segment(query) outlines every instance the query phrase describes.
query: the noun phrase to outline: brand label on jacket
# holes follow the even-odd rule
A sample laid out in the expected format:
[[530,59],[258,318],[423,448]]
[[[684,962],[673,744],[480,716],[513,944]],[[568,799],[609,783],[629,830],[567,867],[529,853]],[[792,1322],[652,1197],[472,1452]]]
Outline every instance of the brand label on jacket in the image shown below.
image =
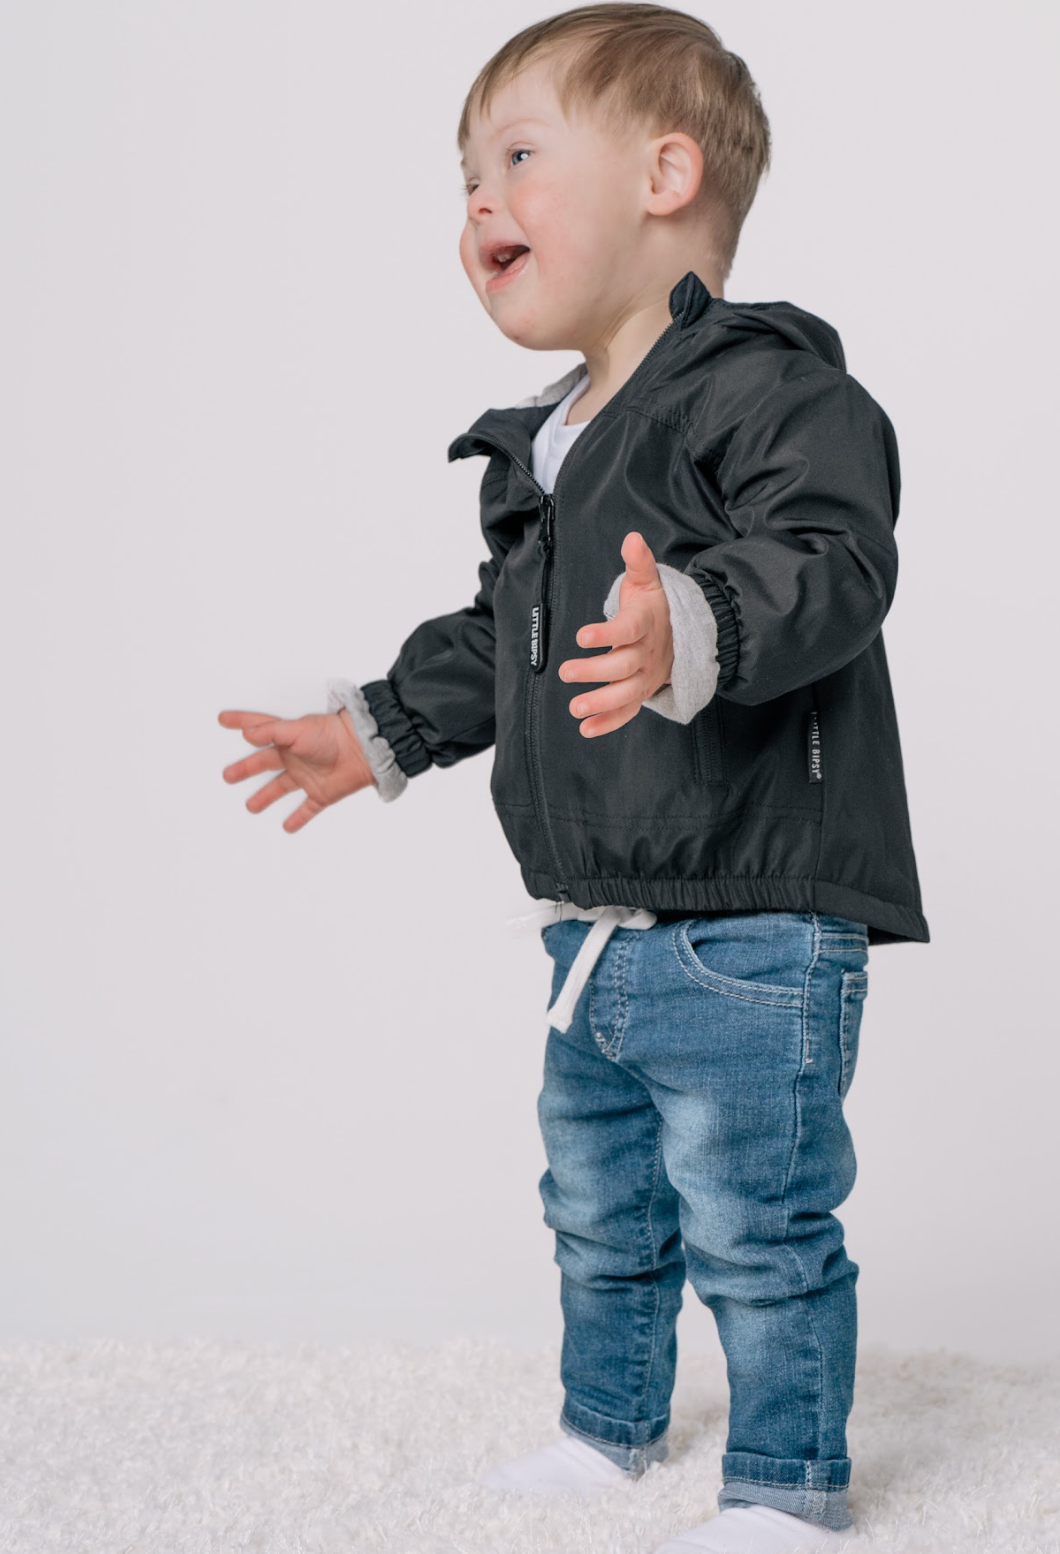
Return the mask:
[[532,607],[530,617],[530,665],[536,672],[544,667],[546,648],[546,614],[543,600]]
[[821,743],[818,711],[814,709],[808,714],[807,733],[807,750],[808,780],[812,783],[823,781],[823,771],[821,759]]

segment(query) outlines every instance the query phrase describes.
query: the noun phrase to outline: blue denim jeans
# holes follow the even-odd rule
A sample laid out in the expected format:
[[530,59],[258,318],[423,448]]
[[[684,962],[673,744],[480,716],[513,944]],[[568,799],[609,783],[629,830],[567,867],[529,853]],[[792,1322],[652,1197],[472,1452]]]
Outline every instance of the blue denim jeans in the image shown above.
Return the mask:
[[[677,1353],[676,1324],[686,1278],[714,1315],[727,1363],[730,1408],[719,1506],[760,1503],[839,1529],[849,1527],[846,1423],[854,1396],[857,1266],[847,1255],[835,1209],[851,1191],[857,1164],[842,1106],[856,1062],[868,953],[866,925],[818,913],[756,912],[658,923],[647,929],[616,928],[596,963],[567,1033],[549,1028],[538,1111],[549,1166],[540,1181],[545,1223],[554,1230],[563,1317],[561,1426],[634,1474],[665,1458]],[[591,924],[568,918],[540,930],[553,964],[553,1000]]]

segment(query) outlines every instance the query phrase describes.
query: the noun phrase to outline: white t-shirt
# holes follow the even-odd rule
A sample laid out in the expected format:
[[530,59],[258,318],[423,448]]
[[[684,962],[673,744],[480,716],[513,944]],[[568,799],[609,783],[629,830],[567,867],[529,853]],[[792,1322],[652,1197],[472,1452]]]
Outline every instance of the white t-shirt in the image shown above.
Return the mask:
[[581,431],[589,424],[588,420],[569,425],[565,424],[568,408],[589,388],[590,376],[586,371],[564,398],[560,400],[534,437],[532,445],[532,469],[535,478],[545,491],[551,492],[564,457]]

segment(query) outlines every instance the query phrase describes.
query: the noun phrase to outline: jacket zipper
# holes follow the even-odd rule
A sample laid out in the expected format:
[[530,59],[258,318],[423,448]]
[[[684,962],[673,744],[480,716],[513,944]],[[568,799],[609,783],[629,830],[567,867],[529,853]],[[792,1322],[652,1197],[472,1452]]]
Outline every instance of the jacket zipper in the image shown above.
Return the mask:
[[[526,741],[533,802],[539,827],[546,840],[554,871],[554,887],[559,900],[571,900],[566,884],[561,879],[562,867],[555,839],[544,805],[544,780],[539,741],[535,741],[534,707],[537,677],[547,663],[555,540],[555,493],[563,479],[576,448],[572,447],[564,457],[552,493],[546,492],[528,467],[506,448],[500,448],[524,474],[539,494],[538,505],[541,515],[537,545],[542,561],[538,598],[531,611],[530,642],[524,735]],[[634,370],[638,375],[643,366],[678,327],[678,321],[673,318]],[[499,447],[487,436],[480,439]]]
[[[524,732],[535,815],[547,846],[554,872],[554,887],[559,901],[570,901],[569,890],[561,877],[562,867],[555,838],[544,805],[544,781],[539,740],[535,739],[535,697],[538,674],[545,668],[548,652],[556,504],[553,493],[546,492],[528,467],[510,452],[507,456],[519,467],[538,493],[540,520],[537,547],[542,559],[538,596],[531,610],[530,629],[530,648],[525,699],[526,705]],[[557,486],[564,472],[561,465]]]

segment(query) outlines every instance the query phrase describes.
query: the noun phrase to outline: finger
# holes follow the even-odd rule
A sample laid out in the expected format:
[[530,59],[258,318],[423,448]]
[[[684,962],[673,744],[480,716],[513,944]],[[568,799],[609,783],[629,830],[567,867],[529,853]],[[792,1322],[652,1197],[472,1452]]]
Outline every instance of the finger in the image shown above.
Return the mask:
[[283,758],[273,745],[266,749],[230,765],[223,769],[223,778],[231,784],[270,769],[279,769],[283,767]]
[[325,807],[318,802],[309,798],[283,821],[283,829],[289,833],[293,833],[301,829]]
[[615,648],[610,652],[583,659],[570,659],[561,664],[558,671],[560,678],[566,681],[611,681],[626,677],[642,666],[642,650],[635,645]]
[[218,716],[218,721],[225,727],[241,729],[247,742],[260,746],[273,743],[286,745],[292,743],[295,736],[294,724],[290,721],[266,714],[239,710],[224,710]]
[[245,729],[259,723],[267,723],[275,721],[274,716],[262,713],[242,710],[223,710],[218,715],[218,721],[224,727],[234,729]]
[[623,707],[632,700],[639,705],[644,699],[647,688],[646,676],[643,671],[638,671],[614,684],[578,697],[571,702],[569,710],[575,717],[588,717]]
[[253,813],[257,813],[266,808],[280,798],[297,789],[300,785],[286,772],[259,788],[246,802],[246,808]]
[[587,738],[594,738],[612,731],[622,726],[638,714],[642,703],[638,699],[624,707],[609,712],[588,718],[580,724],[579,733]]
[[637,531],[631,531],[626,535],[621,548],[621,555],[626,564],[625,586],[632,586],[640,588],[653,588],[662,586],[660,577],[653,553],[641,534]]
[[635,641],[646,634],[650,619],[649,610],[633,601],[623,606],[610,621],[595,622],[582,626],[576,634],[577,645],[586,648],[625,645]]

